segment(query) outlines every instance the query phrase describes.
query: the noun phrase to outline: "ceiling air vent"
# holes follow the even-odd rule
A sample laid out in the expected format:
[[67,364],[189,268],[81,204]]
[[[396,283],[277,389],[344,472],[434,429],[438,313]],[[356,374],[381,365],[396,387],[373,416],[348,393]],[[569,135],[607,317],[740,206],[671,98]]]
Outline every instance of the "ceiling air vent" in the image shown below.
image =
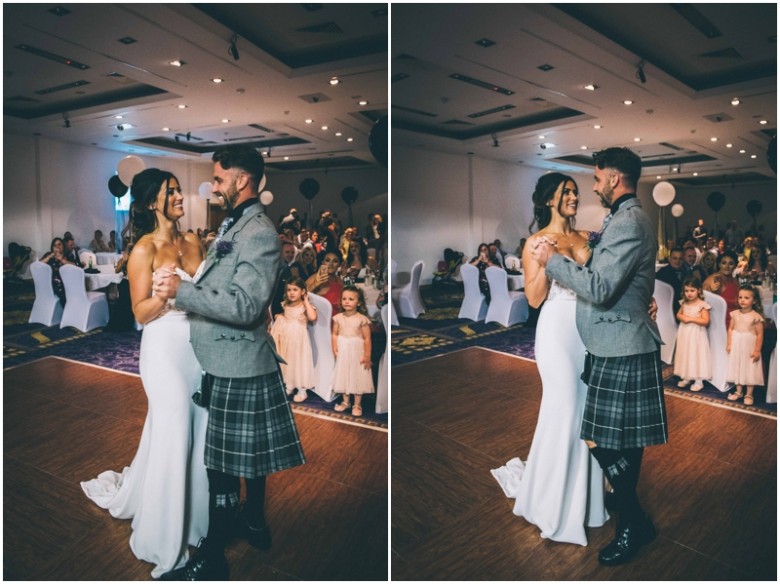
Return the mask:
[[742,60],[743,56],[736,49],[732,48],[725,49],[714,51],[707,53],[699,54],[698,57],[703,58],[728,59],[735,60]]
[[299,98],[306,102],[311,104],[315,104],[323,102],[331,101],[331,99],[324,94],[320,93],[315,93],[317,94],[312,94],[299,96]]
[[439,115],[436,114],[412,108],[401,106],[393,104],[392,109],[425,116],[430,117],[436,117]]
[[670,149],[678,151],[683,151],[684,149],[670,143],[664,142],[660,142],[659,145],[663,146]]
[[714,123],[719,123],[729,121],[733,121],[734,118],[727,114],[723,113],[716,113],[718,114],[713,114],[702,116],[706,119]]
[[259,124],[249,124],[249,127],[251,127],[267,133],[274,133],[275,131],[271,129],[265,127]]
[[300,28],[295,31],[299,32],[318,33],[340,34],[344,34],[344,32],[336,23],[331,21],[332,22],[328,22],[307,27]]
[[442,123],[445,125],[452,125],[473,126],[473,124],[465,121],[454,119]]

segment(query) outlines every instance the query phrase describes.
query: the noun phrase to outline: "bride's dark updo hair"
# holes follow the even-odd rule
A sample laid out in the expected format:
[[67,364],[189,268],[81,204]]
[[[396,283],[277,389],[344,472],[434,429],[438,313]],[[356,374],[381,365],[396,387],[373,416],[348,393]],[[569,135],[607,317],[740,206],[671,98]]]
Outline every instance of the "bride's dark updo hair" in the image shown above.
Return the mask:
[[551,206],[548,204],[553,198],[560,185],[570,181],[576,185],[576,181],[570,176],[555,172],[544,175],[538,179],[532,198],[534,219],[529,226],[529,231],[533,232],[534,225],[537,225],[539,229],[542,229],[550,223],[552,216]]
[[[132,180],[131,189],[132,200],[130,207],[130,219],[122,234],[130,237],[130,248],[144,235],[153,232],[158,226],[157,218],[154,210],[150,208],[155,202],[164,182],[166,192],[172,179],[178,180],[172,173],[155,168],[149,168],[137,174]],[[162,214],[168,218],[168,197],[166,197]]]

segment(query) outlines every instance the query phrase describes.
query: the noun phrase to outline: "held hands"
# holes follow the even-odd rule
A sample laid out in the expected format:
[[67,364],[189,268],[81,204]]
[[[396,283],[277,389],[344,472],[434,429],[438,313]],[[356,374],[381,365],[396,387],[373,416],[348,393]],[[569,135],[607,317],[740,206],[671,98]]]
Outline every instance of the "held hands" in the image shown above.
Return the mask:
[[366,369],[371,369],[371,360],[370,355],[363,355],[363,356],[360,361],[360,364]]
[[654,297],[652,297],[649,305],[648,312],[650,319],[654,321],[657,319],[658,306]]
[[759,350],[756,350],[752,353],[751,358],[752,362],[758,362],[761,356],[761,354]]
[[538,237],[532,245],[531,251],[531,255],[534,260],[542,266],[545,266],[551,257],[558,252],[557,251],[555,242],[549,239],[545,236]]
[[180,277],[175,273],[175,264],[171,264],[162,267],[153,273],[152,289],[155,294],[165,300],[175,298],[181,281]]

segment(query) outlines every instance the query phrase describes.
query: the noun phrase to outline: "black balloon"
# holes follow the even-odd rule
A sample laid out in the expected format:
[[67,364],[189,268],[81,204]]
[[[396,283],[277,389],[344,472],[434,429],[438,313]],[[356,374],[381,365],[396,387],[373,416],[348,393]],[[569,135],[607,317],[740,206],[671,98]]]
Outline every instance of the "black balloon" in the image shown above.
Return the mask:
[[726,199],[724,194],[716,191],[709,194],[707,198],[707,204],[713,211],[717,213],[724,206]]
[[369,147],[372,154],[375,158],[377,162],[386,167],[388,155],[388,117],[384,116],[375,123],[371,130],[369,137]]
[[358,191],[353,187],[347,187],[342,191],[341,196],[342,200],[348,205],[353,204],[358,198]]
[[320,188],[319,182],[312,178],[306,178],[300,183],[299,188],[302,195],[309,200],[313,199],[318,193]]
[[752,217],[756,217],[760,213],[762,209],[762,205],[759,201],[755,200],[750,200],[746,205],[746,210]]
[[768,162],[770,166],[775,174],[777,171],[777,150],[776,152],[777,144],[777,138],[778,137],[774,136],[768,145],[767,150],[767,156]]
[[120,198],[126,194],[128,190],[128,186],[124,185],[117,175],[113,175],[108,182],[108,188],[111,194],[115,197]]

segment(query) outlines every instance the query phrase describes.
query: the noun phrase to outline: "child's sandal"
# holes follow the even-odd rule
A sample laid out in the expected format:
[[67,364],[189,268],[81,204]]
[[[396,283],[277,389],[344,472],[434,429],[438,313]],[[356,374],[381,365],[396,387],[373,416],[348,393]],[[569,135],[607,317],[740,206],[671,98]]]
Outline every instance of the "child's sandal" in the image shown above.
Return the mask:
[[350,407],[350,403],[346,402],[342,402],[335,405],[334,410],[338,412],[342,412],[349,408]]
[[728,395],[727,398],[730,401],[737,401],[743,397],[743,394],[740,392],[733,392]]
[[754,400],[753,396],[749,395],[746,395],[744,398],[744,402],[743,400],[744,405],[749,405],[749,406],[754,404]]
[[358,405],[354,405],[352,409],[352,415],[356,417],[358,417],[362,416],[362,407]]

